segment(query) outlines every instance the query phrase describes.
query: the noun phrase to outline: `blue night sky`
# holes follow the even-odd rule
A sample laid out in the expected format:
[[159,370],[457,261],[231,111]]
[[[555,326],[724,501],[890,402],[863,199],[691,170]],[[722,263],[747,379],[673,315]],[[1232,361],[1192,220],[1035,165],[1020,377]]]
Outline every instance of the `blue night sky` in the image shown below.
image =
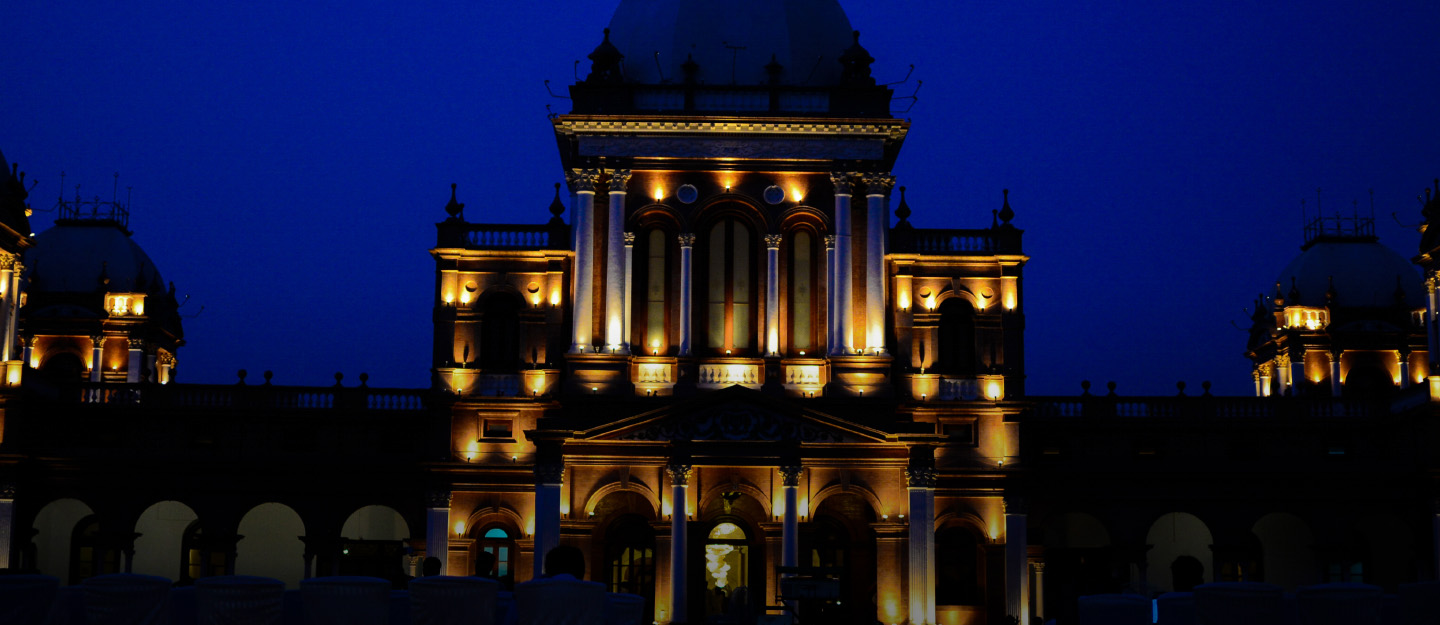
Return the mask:
[[[35,230],[49,228],[62,169],[84,195],[110,197],[113,171],[133,190],[131,225],[136,238],[188,302],[187,346],[179,354],[181,382],[231,382],[238,368],[275,371],[277,384],[332,384],[334,372],[371,374],[371,386],[426,386],[429,379],[434,229],[454,181],[471,221],[541,223],[561,172],[545,104],[566,113],[569,101],[549,98],[541,81],[549,78],[559,93],[572,79],[572,63],[595,47],[617,2],[253,2],[218,8],[195,2],[103,3],[11,0],[0,5],[5,76],[0,94],[0,149],[41,184],[32,192]],[[1032,260],[1024,272],[1030,393],[1075,395],[1080,379],[1117,380],[1121,394],[1174,394],[1174,382],[1212,380],[1219,394],[1252,393],[1244,346],[1245,307],[1273,282],[1301,244],[1301,199],[1314,211],[1318,186],[1328,214],[1359,201],[1365,214],[1373,187],[1380,240],[1409,257],[1417,244],[1418,194],[1440,170],[1440,7],[1431,0],[1380,2],[1114,2],[1090,9],[1071,2],[856,2],[844,3],[882,82],[923,79],[909,138],[895,170],[921,227],[985,227],[1007,187]]]

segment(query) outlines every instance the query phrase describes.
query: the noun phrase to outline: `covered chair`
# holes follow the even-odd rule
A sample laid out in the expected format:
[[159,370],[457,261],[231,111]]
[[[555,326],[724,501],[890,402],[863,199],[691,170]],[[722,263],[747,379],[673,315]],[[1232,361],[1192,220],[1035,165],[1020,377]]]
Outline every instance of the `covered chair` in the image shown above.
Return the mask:
[[499,583],[493,580],[475,577],[434,576],[412,579],[409,588],[410,622],[416,625],[492,625],[495,621],[495,609]]
[[607,593],[605,598],[604,625],[643,625],[645,598],[639,595],[624,593]]
[[192,585],[186,586],[173,587],[170,594],[170,619],[171,625],[194,625],[198,624],[196,588]]
[[1403,584],[1399,586],[1400,621],[1401,625],[1432,625],[1437,622],[1437,615],[1440,615],[1440,582],[1433,581],[1419,583]]
[[1282,588],[1270,584],[1254,582],[1209,583],[1195,587],[1194,592],[1197,625],[1270,625],[1292,621],[1285,617],[1283,593]]
[[58,588],[55,594],[54,601],[50,610],[49,619],[45,622],[49,625],[84,625],[85,621],[84,606],[84,596],[83,589],[79,586],[67,586]]
[[604,616],[606,588],[604,584],[575,579],[568,576],[560,576],[529,581],[515,586],[515,593],[517,620],[518,625],[604,625]]
[[1379,586],[1356,583],[1332,583],[1299,588],[1297,592],[1299,622],[1317,625],[1380,625],[1382,590]]
[[83,594],[85,622],[90,625],[170,625],[170,595],[172,583],[168,578],[147,575],[120,573],[97,576],[87,579],[81,584]]
[[43,623],[48,616],[54,603],[60,581],[53,576],[33,574],[34,575],[10,575],[0,576],[0,623]]
[[1143,625],[1152,623],[1153,618],[1151,602],[1143,596],[1119,594],[1094,595],[1080,596],[1078,604],[1078,624],[1083,625]]
[[1196,625],[1195,602],[1193,592],[1169,592],[1159,596],[1156,601],[1157,607],[1158,625]]
[[309,625],[387,625],[389,620],[391,582],[381,578],[357,576],[336,576],[306,579],[301,582],[301,597],[305,623]]
[[272,578],[252,576],[220,576],[202,578],[196,581],[196,622],[200,625],[279,625],[282,621],[285,587],[284,583]]

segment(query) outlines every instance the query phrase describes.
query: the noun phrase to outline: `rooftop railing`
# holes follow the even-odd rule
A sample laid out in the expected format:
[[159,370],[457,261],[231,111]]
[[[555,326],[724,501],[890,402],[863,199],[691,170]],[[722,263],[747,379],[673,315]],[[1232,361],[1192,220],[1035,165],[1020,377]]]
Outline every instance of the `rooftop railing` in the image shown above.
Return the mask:
[[1390,414],[1390,406],[1383,401],[1340,398],[1182,397],[1119,397],[1095,396],[1075,398],[1055,398],[1033,397],[1033,416],[1056,418],[1249,418],[1364,418]]
[[440,227],[440,245],[475,249],[498,250],[544,250],[565,249],[569,248],[569,227],[564,224],[480,224],[460,222],[441,222]]
[[1020,234],[1018,230],[984,229],[894,229],[891,234],[892,249],[899,253],[934,254],[938,255],[963,254],[1021,253],[1020,244]]
[[124,405],[176,409],[259,409],[313,411],[345,410],[354,411],[422,411],[427,409],[430,391],[421,389],[396,389],[361,387],[308,387],[263,385],[133,384],[104,384],[84,383],[69,391],[62,390],[58,395],[61,400],[97,405],[120,406]]

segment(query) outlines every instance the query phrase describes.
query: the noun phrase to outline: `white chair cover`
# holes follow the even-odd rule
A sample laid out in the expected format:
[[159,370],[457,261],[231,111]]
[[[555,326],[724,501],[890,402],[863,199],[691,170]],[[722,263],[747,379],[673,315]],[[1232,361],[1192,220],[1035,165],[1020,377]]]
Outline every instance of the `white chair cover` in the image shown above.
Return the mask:
[[603,625],[606,588],[602,583],[585,581],[564,576],[534,580],[517,585],[515,591],[518,625]]
[[220,576],[203,578],[196,581],[196,604],[197,624],[202,625],[280,625],[282,620],[285,587],[283,582],[271,578],[251,576]]
[[1290,621],[1284,617],[1282,589],[1274,585],[1255,582],[1208,583],[1194,588],[1197,625],[1271,625]]
[[172,587],[170,594],[171,609],[171,625],[194,625],[198,622],[196,589],[192,584],[191,586]]
[[1083,596],[1079,598],[1078,621],[1080,625],[1146,625],[1152,623],[1152,606],[1150,601],[1143,596],[1137,595],[1106,594]]
[[0,623],[43,623],[48,616],[54,603],[60,580],[52,576],[33,574],[31,575],[8,575],[0,576]]
[[410,622],[416,625],[491,625],[495,624],[496,602],[500,584],[496,581],[477,577],[434,576],[411,579],[409,600]]
[[1190,592],[1171,592],[1160,595],[1157,599],[1158,625],[1196,625],[1196,619],[1194,595]]
[[48,618],[45,622],[49,625],[84,625],[85,620],[84,607],[84,592],[80,586],[58,587]]
[[624,593],[606,593],[604,616],[604,625],[643,625],[645,599],[639,595]]
[[87,625],[170,625],[170,602],[171,580],[161,577],[136,574],[119,573],[88,578],[81,585],[84,596],[84,610]]
[[1440,582],[1420,582],[1422,583],[1403,584],[1399,585],[1400,621],[1401,625],[1434,625],[1440,622]]
[[306,579],[301,582],[301,593],[305,623],[309,625],[388,625],[390,610],[391,583],[381,578],[357,576],[336,576]]
[[1332,583],[1299,588],[1297,592],[1300,623],[1317,625],[1380,625],[1380,614],[1382,591],[1378,586],[1354,583]]

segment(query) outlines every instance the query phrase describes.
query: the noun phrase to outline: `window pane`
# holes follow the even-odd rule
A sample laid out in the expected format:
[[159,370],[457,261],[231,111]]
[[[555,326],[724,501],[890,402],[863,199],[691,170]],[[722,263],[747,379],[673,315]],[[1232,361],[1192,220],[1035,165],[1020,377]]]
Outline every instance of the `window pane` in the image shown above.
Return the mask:
[[792,295],[790,306],[793,321],[791,339],[794,348],[800,350],[808,350],[812,348],[811,339],[811,305],[812,287],[811,236],[808,232],[800,231],[794,235],[792,245]]
[[646,348],[662,345],[666,330],[665,325],[665,285],[668,278],[666,271],[666,237],[662,230],[656,229],[650,231],[648,238],[648,255],[646,301]]
[[501,528],[493,528],[485,532],[483,538],[508,538],[507,532]]
[[712,228],[709,238],[709,264],[707,288],[707,335],[706,345],[713,348],[721,349],[725,348],[725,293],[726,289],[725,236],[727,222],[722,221]]
[[748,229],[737,223],[733,225],[734,231],[733,277],[732,297],[734,302],[732,311],[733,331],[733,346],[737,349],[746,349],[751,347],[751,310],[749,239]]

